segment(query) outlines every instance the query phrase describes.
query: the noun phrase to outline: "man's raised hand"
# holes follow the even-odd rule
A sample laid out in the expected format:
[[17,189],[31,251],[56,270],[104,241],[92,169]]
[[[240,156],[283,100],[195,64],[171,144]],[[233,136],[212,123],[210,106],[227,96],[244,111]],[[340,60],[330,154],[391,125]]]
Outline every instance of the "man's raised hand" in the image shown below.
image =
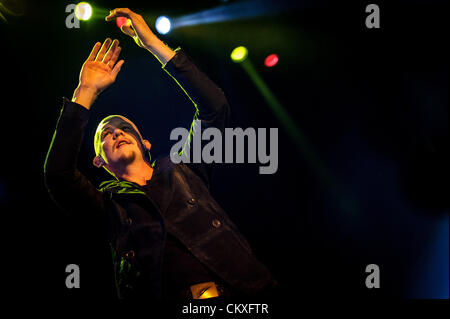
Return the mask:
[[82,66],[79,79],[79,84],[74,93],[72,101],[80,104],[89,109],[95,98],[99,94],[105,89],[115,82],[117,76],[124,62],[124,59],[117,62],[121,49],[118,45],[120,41],[107,38],[102,45],[98,41],[94,46],[89,56]]
[[100,93],[114,82],[125,60],[120,60],[117,64],[116,62],[122,48],[118,46],[119,42],[118,40],[111,41],[108,37],[100,48],[100,41],[95,44],[89,56],[83,65],[80,75],[80,86],[95,90],[98,95]]

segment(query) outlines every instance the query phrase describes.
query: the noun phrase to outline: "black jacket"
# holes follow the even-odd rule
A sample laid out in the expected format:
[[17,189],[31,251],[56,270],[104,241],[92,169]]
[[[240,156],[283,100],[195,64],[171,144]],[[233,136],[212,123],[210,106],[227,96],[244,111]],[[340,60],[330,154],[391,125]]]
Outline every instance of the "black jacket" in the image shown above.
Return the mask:
[[[89,116],[89,110],[64,98],[64,103],[44,166],[46,184],[51,196],[65,210],[74,214],[81,214],[94,210],[106,223],[113,255],[118,293],[120,297],[143,295],[157,298],[161,296],[161,271],[163,250],[167,232],[169,232],[185,245],[189,251],[213,272],[234,288],[246,294],[253,294],[277,284],[270,273],[254,256],[247,242],[227,215],[209,193],[209,182],[211,166],[207,164],[174,164],[168,156],[156,161],[148,195],[135,183],[116,180],[102,183],[98,191],[77,168],[77,159]],[[223,132],[229,112],[229,107],[223,92],[199,70],[182,51],[178,52],[163,68],[181,87],[196,107],[195,119],[202,120],[202,128],[217,127]]]

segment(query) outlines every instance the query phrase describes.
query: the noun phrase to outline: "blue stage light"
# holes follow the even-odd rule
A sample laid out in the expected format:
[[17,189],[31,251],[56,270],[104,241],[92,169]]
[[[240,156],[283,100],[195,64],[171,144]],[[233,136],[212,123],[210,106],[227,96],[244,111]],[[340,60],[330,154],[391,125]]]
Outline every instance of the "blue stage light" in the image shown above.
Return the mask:
[[155,24],[156,30],[161,34],[167,34],[171,29],[171,24],[170,20],[166,17],[165,16],[161,16],[157,18]]

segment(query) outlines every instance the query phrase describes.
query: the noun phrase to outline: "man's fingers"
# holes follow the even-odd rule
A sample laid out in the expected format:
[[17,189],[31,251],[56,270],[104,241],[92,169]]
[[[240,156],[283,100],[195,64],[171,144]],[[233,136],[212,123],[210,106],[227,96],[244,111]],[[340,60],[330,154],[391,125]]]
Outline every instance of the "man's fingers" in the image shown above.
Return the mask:
[[127,8],[117,8],[115,9],[110,11],[110,14],[107,16],[105,18],[106,21],[110,21],[117,17],[126,17],[132,19],[132,17],[134,14],[134,12]]
[[129,26],[124,24],[124,25],[121,26],[121,31],[127,35],[133,37],[136,35],[134,30],[133,28]]
[[124,62],[124,60],[120,60],[114,67],[111,72],[112,75],[114,79],[115,80]]
[[95,58],[100,48],[101,44],[102,43],[98,42],[94,45],[93,49],[92,49],[90,54],[86,61],[94,61]]
[[106,53],[110,44],[111,44],[111,39],[109,38],[107,38],[104,42],[99,52],[98,53],[97,58],[96,56],[95,61],[101,62],[103,60],[104,56]]
[[117,46],[111,58],[108,62],[107,65],[111,67],[112,69],[117,60],[121,51],[121,47]]
[[115,52],[115,51],[118,46],[119,41],[116,38],[112,43],[107,52],[104,56],[104,57],[102,61],[103,63],[108,64],[109,61]]

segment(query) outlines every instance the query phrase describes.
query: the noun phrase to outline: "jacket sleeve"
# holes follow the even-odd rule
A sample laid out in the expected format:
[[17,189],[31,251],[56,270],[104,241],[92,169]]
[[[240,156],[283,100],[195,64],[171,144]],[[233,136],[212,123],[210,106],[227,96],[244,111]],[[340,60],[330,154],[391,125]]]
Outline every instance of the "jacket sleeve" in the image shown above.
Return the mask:
[[44,173],[45,183],[50,195],[57,204],[65,211],[70,214],[82,214],[92,209],[101,213],[105,212],[104,206],[103,193],[96,189],[93,185],[77,168],[77,160],[84,134],[85,129],[89,119],[89,111],[80,105],[69,101],[68,99],[64,98],[63,107],[60,114],[50,147],[47,154],[44,166]]
[[[189,136],[180,154],[185,152],[187,148],[192,149],[192,141],[195,134],[202,134],[196,130],[200,121],[202,130],[212,127],[219,129],[223,137],[225,128],[228,124],[230,109],[226,98],[222,90],[213,83],[192,61],[182,50],[177,49],[176,54],[163,68],[174,80],[181,88],[195,107],[194,119],[191,126]],[[189,154],[191,159],[187,165],[199,175],[205,182],[208,187],[211,175],[211,164],[205,164],[202,159],[200,163],[193,163],[193,155]]]

